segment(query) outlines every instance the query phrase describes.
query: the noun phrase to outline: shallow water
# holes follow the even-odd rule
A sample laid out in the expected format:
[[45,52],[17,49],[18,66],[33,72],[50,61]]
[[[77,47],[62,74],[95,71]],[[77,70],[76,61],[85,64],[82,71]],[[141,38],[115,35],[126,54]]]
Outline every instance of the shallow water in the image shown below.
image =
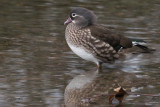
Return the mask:
[[[121,106],[133,107],[150,106],[156,107],[160,106],[160,97],[154,97],[150,95],[160,95],[160,46],[160,21],[159,23],[160,15],[160,0],[142,0],[144,1],[136,0],[132,1],[124,0],[114,0],[110,1],[106,0],[95,1],[91,0],[72,0],[68,1],[58,0],[13,0],[15,1],[7,0],[1,0],[0,3],[0,75],[0,103],[1,107],[29,107],[33,106],[44,107],[61,107],[67,99],[71,99],[70,96],[75,96],[72,101],[75,103],[65,103],[70,107],[80,105],[81,100],[97,95],[102,92],[112,93],[114,88],[118,87],[118,84],[127,89],[127,91],[142,94],[148,94],[151,96],[128,95]],[[98,22],[113,29],[126,36],[146,40],[150,46],[154,46],[157,50],[151,54],[145,54],[135,55],[132,59],[129,55],[124,61],[118,61],[114,64],[104,64],[103,67],[104,72],[101,74],[95,74],[96,67],[93,63],[85,61],[71,52],[66,43],[64,36],[65,27],[63,23],[66,19],[71,8],[76,6],[85,7],[92,10],[97,14]],[[96,104],[87,104],[81,106],[109,106],[108,101],[108,97],[100,97],[96,100]]]

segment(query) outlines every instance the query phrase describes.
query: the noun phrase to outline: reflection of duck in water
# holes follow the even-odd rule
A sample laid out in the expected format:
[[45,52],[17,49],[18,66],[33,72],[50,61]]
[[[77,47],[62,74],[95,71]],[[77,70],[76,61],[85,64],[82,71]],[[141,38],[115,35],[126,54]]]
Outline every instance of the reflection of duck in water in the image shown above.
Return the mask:
[[97,77],[97,73],[95,72],[88,72],[85,74],[76,76],[67,86],[65,90],[64,99],[65,99],[65,103],[67,107],[75,107],[80,104],[82,100],[94,93],[94,91],[95,87],[93,83]]
[[[113,87],[117,87],[117,84],[120,83],[120,85],[125,86],[132,85],[136,82],[134,81],[138,81],[138,80],[134,74],[122,72],[110,72],[99,74],[98,74],[95,72],[88,72],[84,74],[76,76],[67,86],[65,90],[64,98],[66,107],[76,107],[87,105],[92,105],[92,107],[93,107],[92,103],[96,102],[98,106],[99,105],[103,104],[104,105],[108,105],[108,97],[105,96],[107,95],[109,90],[113,90]],[[91,99],[91,103],[84,103],[89,99]],[[98,96],[100,97],[95,97]]]

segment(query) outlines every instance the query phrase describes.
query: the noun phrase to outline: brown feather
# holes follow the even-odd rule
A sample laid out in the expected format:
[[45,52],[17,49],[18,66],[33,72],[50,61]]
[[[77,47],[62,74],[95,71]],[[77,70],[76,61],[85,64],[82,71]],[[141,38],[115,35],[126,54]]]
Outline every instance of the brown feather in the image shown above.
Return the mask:
[[103,41],[108,43],[114,48],[120,45],[125,48],[131,48],[132,46],[132,41],[128,38],[122,35],[115,33],[114,33],[109,29],[108,28],[101,25],[92,25],[87,27],[91,30],[92,37],[93,36]]

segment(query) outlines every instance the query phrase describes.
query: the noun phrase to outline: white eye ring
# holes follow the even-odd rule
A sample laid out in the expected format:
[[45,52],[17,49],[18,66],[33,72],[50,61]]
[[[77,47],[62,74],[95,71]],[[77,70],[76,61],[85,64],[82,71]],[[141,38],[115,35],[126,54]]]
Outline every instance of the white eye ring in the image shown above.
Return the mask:
[[76,13],[72,13],[72,17],[76,17],[77,16]]

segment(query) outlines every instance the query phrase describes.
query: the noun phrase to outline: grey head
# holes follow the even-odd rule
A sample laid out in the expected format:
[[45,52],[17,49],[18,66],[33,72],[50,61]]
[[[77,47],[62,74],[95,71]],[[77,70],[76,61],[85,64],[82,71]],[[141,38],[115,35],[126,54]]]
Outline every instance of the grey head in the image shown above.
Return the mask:
[[70,12],[69,14],[69,18],[66,20],[64,24],[73,23],[78,26],[80,27],[84,27],[95,24],[96,22],[96,15],[91,11],[85,8],[79,7],[75,7],[77,8],[73,8]]

